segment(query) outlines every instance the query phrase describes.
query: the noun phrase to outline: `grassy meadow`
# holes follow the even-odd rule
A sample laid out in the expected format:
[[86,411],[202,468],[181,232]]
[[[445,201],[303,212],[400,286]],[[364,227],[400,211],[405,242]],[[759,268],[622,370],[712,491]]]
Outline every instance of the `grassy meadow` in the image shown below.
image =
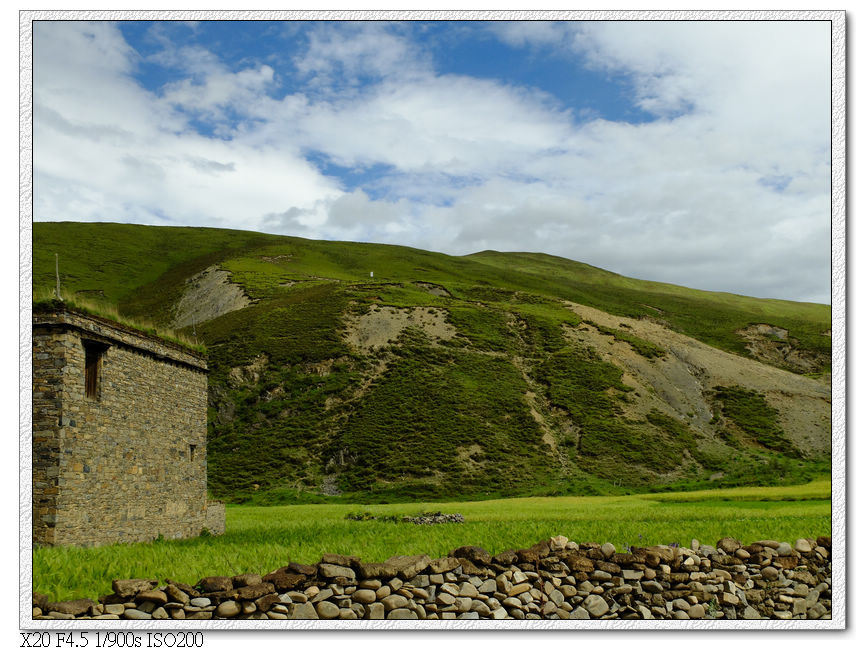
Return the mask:
[[[780,428],[777,412],[746,386],[706,395],[706,403],[718,417],[699,431],[691,426],[693,413],[665,413],[639,406],[649,395],[623,382],[623,369],[568,336],[582,321],[563,301],[574,301],[620,316],[661,320],[674,330],[743,357],[748,354],[739,330],[761,322],[785,328],[803,356],[816,358],[814,371],[828,372],[830,306],[734,296],[633,279],[568,259],[539,254],[483,252],[459,257],[392,245],[321,241],[232,230],[84,223],[34,223],[33,282],[37,296],[55,286],[55,252],[64,295],[97,308],[115,309],[119,317],[167,328],[190,277],[214,265],[226,270],[253,302],[247,307],[180,330],[178,335],[205,345],[209,365],[208,488],[215,498],[242,505],[287,505],[314,502],[326,480],[342,491],[341,503],[465,500],[535,496],[602,495],[756,485],[804,483],[828,472],[828,449],[801,456]],[[422,327],[408,327],[384,348],[360,349],[347,341],[354,319],[387,309],[443,313],[455,336],[435,342]],[[666,350],[617,326],[598,329],[660,366]],[[260,363],[255,380],[232,380],[232,373],[250,364]]]
[[[716,347],[745,356],[744,342],[734,331],[754,323],[769,322],[788,329],[803,349],[829,353],[832,343],[821,333],[831,326],[829,305],[754,298],[630,278],[572,260],[539,253],[504,253],[488,250],[462,257],[391,245],[307,240],[300,238],[221,229],[137,226],[128,224],[59,222],[34,224],[33,271],[34,289],[54,287],[55,253],[60,253],[60,275],[64,289],[120,306],[122,312],[160,321],[170,315],[166,307],[181,295],[185,279],[212,264],[221,264],[254,300],[267,300],[285,293],[283,282],[294,281],[302,288],[322,284],[367,284],[369,271],[375,270],[374,286],[385,304],[404,305],[447,303],[410,284],[417,280],[445,285],[456,300],[512,303],[517,292],[579,302],[611,313],[636,318],[661,315],[673,328]],[[390,295],[385,295],[387,282],[401,285]]]
[[[686,546],[693,537],[708,545],[727,535],[749,542],[770,538],[785,541],[831,534],[829,478],[798,486],[737,488],[676,493],[591,497],[534,497],[470,502],[381,504],[322,504],[283,506],[228,506],[227,531],[224,536],[89,548],[36,548],[33,557],[34,590],[55,599],[92,598],[111,592],[111,579],[126,578],[172,579],[193,584],[207,575],[233,575],[250,572],[265,574],[292,561],[315,563],[327,552],[356,555],[369,562],[382,561],[393,555],[423,553],[439,558],[460,545],[477,544],[493,553],[524,547],[559,533],[575,541],[612,542],[621,552],[628,547],[675,543]],[[431,511],[463,514],[466,523],[426,526],[377,520],[357,521],[345,519],[349,513],[405,516]]]
[[[660,321],[672,330],[745,358],[749,354],[739,330],[764,322],[789,331],[785,344],[814,361],[812,376],[825,378],[830,368],[830,306],[735,296],[628,278],[572,260],[539,254],[484,252],[458,257],[397,246],[311,240],[241,231],[83,223],[35,223],[33,230],[33,286],[35,299],[47,298],[55,285],[55,252],[63,294],[83,308],[164,333],[190,278],[213,265],[227,270],[253,303],[175,334],[206,346],[209,367],[208,490],[228,504],[225,536],[90,548],[34,548],[34,590],[55,599],[94,598],[111,591],[111,579],[137,577],[193,583],[208,575],[265,574],[292,561],[315,563],[326,552],[352,554],[372,563],[400,553],[442,556],[461,545],[474,544],[496,553],[561,534],[577,541],[610,542],[622,550],[632,545],[712,543],[729,534],[747,542],[770,537],[787,541],[831,533],[828,448],[803,457],[784,437],[777,412],[762,394],[743,386],[710,386],[706,399],[715,416],[702,432],[690,425],[692,413],[624,410],[643,397],[623,380],[623,369],[566,335],[582,323],[563,301],[572,301],[624,317]],[[435,343],[423,328],[407,327],[386,347],[361,351],[344,337],[354,319],[386,308],[445,314],[456,335]],[[404,516],[433,511],[463,514],[466,523],[431,526],[345,519],[348,513]],[[597,329],[654,363],[661,364],[666,350],[617,326]],[[261,361],[254,380],[232,380],[232,372]],[[334,480],[342,496],[321,495],[324,480]]]

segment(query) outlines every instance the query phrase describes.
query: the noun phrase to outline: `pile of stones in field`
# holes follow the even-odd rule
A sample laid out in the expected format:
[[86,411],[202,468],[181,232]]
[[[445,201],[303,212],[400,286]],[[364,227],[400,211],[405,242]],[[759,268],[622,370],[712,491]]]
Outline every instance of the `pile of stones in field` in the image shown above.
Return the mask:
[[766,539],[746,546],[729,536],[711,547],[693,540],[689,548],[655,546],[618,553],[612,544],[575,543],[559,535],[524,549],[492,555],[477,546],[458,547],[447,557],[433,559],[426,555],[395,556],[382,563],[362,563],[358,557],[326,554],[316,566],[291,563],[267,575],[207,576],[193,586],[169,580],[160,589],[156,580],[114,580],[112,593],[94,600],[48,602],[46,597],[34,593],[33,619],[244,619],[267,620],[304,619],[354,620],[359,619],[682,619],[831,619],[831,538],[799,539],[793,545]]
[[446,514],[439,512],[433,513],[424,513],[415,517],[402,517],[402,522],[407,523],[412,523],[418,525],[429,525],[447,523],[464,523],[464,516],[458,513],[450,514]]
[[399,517],[391,515],[375,516],[368,512],[360,513],[350,513],[346,515],[346,519],[358,521],[368,521],[372,520],[389,521],[397,523],[410,523],[418,525],[429,525],[447,523],[464,523],[465,519],[460,513],[448,514],[440,512],[432,512],[422,513],[414,517],[407,516]]

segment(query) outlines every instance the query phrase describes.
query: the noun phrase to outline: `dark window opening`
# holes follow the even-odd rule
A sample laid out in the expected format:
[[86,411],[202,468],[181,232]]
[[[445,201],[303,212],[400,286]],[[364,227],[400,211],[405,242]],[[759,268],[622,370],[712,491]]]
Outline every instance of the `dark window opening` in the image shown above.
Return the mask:
[[189,448],[189,459],[190,461],[194,460],[195,451],[196,449],[196,445],[190,443]]
[[100,381],[102,358],[108,346],[95,342],[84,341],[85,361],[85,396],[92,399],[99,399]]

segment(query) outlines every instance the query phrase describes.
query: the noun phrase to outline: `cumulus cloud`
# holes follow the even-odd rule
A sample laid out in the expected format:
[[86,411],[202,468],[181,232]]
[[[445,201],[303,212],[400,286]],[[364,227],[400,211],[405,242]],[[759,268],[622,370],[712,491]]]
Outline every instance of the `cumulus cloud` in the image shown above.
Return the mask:
[[[129,77],[138,58],[109,23],[38,23],[34,40],[34,211],[36,219],[118,221],[219,226],[254,229],[264,215],[291,206],[308,207],[324,197],[339,195],[338,183],[325,176],[295,150],[277,143],[244,143],[238,138],[203,137],[192,128],[184,108],[215,106],[238,97],[247,97],[270,76],[266,69],[249,76],[245,70],[233,75],[222,66],[213,66],[199,88],[193,84],[171,85],[164,97],[145,91]],[[234,90],[213,92],[214,85]]]
[[[632,85],[634,102],[660,119],[636,126],[595,120],[575,130],[567,151],[554,165],[574,172],[582,189],[596,188],[602,195],[593,201],[599,254],[590,262],[628,274],[701,287],[761,295],[827,301],[829,284],[830,216],[829,205],[829,28],[827,23],[753,22],[604,23],[493,26],[503,40],[526,47],[550,48],[596,68],[627,75]],[[619,223],[615,246],[604,246],[605,222]],[[558,179],[565,185],[566,171]],[[540,169],[538,176],[551,178]]]
[[256,137],[278,137],[288,129],[293,140],[308,149],[322,152],[334,163],[344,167],[369,166],[375,164],[390,166],[402,174],[441,174],[452,177],[518,172],[526,161],[558,146],[570,130],[567,115],[550,109],[535,97],[519,89],[508,88],[492,82],[453,76],[431,76],[421,83],[407,84],[388,82],[379,85],[365,97],[349,104],[321,102],[299,104],[296,97],[287,97],[281,119],[262,126]]
[[311,90],[325,93],[331,100],[342,101],[351,96],[350,90],[359,90],[362,84],[384,80],[397,81],[405,83],[428,77],[432,69],[430,57],[399,32],[404,30],[397,24],[385,24],[373,22],[327,22],[311,25],[306,34],[308,45],[305,51],[295,59],[295,67],[307,81]]
[[225,112],[229,109],[237,110],[250,101],[256,101],[273,81],[274,70],[269,66],[263,65],[257,68],[244,69],[239,72],[231,72],[219,65],[205,74],[202,80],[186,79],[168,84],[164,90],[163,99],[168,104],[193,114],[198,117],[223,123],[229,120]]
[[250,59],[230,66],[205,46],[175,42],[157,31],[163,48],[146,61],[172,68],[179,77],[155,91],[145,90],[133,77],[144,60],[110,23],[40,23],[35,32],[34,80],[35,218],[185,223],[255,229],[320,238],[377,241],[461,254],[484,249],[544,251],[637,277],[760,296],[827,301],[829,284],[829,28],[819,23],[579,23],[491,23],[486,29],[510,47],[626,79],[631,103],[654,118],[638,125],[577,114],[554,95],[522,83],[440,69],[431,50],[408,24],[326,23],[300,27],[291,36],[302,45],[287,67]]

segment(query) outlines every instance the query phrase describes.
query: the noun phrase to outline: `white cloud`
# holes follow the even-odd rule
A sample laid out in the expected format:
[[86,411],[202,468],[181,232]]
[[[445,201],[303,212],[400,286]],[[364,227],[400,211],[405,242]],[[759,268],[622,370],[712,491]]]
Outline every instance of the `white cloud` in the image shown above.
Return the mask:
[[[156,95],[145,91],[129,77],[140,59],[111,24],[39,24],[35,41],[35,213],[38,219],[88,219],[217,225],[336,239],[379,241],[460,254],[485,249],[542,251],[577,259],[631,276],[762,296],[828,301],[829,247],[828,156],[828,35],[819,24],[721,23],[497,23],[491,27],[505,43],[563,57],[631,80],[634,103],[659,119],[638,125],[601,120],[579,121],[552,96],[535,89],[437,71],[422,42],[412,42],[406,27],[369,23],[313,26],[305,53],[294,61],[304,83],[285,85],[284,72],[254,61],[235,71],[204,48],[177,47],[168,40],[156,59],[188,74]],[[377,176],[356,190],[323,173],[304,157],[311,152],[334,164]],[[213,124],[214,138],[196,134],[188,122],[191,116]]]
[[189,78],[169,84],[165,87],[163,95],[166,103],[211,120],[222,122],[226,120],[225,109],[242,107],[251,101],[257,101],[273,82],[274,72],[270,66],[263,65],[256,69],[252,68],[233,73],[221,66],[209,71],[204,77],[203,81],[199,83]]
[[[431,76],[416,84],[383,83],[369,96],[347,105],[322,102],[305,105],[294,126],[294,137],[306,147],[325,152],[335,163],[345,166],[380,164],[393,166],[403,173],[442,173],[454,176],[477,174],[489,175],[519,168],[527,158],[557,147],[569,131],[567,116],[551,110],[535,97],[517,89],[508,88],[492,82],[452,76]],[[286,125],[280,121],[270,125],[275,129],[282,129]]]
[[496,21],[489,23],[489,28],[498,38],[514,47],[539,46],[548,47],[552,46],[563,47],[569,38],[569,31],[564,27],[565,23],[558,23],[543,21]]
[[[557,168],[560,184],[572,172],[575,189],[589,195],[593,187],[602,195],[592,202],[597,221],[591,228],[600,244],[594,256],[579,258],[634,276],[760,295],[827,301],[829,282],[829,64],[830,58],[828,24],[787,22],[691,23],[631,23],[548,24],[544,27],[511,25],[501,39],[534,47],[557,48],[560,54],[586,57],[594,68],[627,75],[633,83],[635,104],[661,117],[658,121],[636,126],[598,121],[576,130],[563,157],[541,160],[538,165]],[[603,237],[609,219],[621,226],[614,239]],[[772,179],[790,180],[781,193],[771,184]],[[538,169],[537,175],[550,179],[555,172]]]
[[34,138],[39,138],[42,121],[38,112],[47,110],[60,119],[67,129],[83,129],[95,134],[99,132],[123,132],[127,138],[145,139],[159,131],[178,128],[182,124],[169,108],[157,103],[129,77],[137,61],[137,54],[125,43],[116,27],[107,23],[72,22],[37,22],[34,29],[33,94],[35,111]]
[[431,70],[431,60],[407,39],[393,32],[400,27],[373,22],[346,22],[342,23],[326,23],[313,25],[307,32],[308,49],[294,61],[296,68],[316,90],[326,91],[336,83],[339,87],[339,95],[345,96],[349,89],[358,87],[362,81],[390,79],[398,79],[404,82],[427,76]]
[[128,77],[137,57],[128,47],[123,47],[117,29],[105,23],[40,23],[36,29],[34,159],[34,212],[37,219],[120,221],[221,226],[252,229],[259,226],[262,215],[294,205],[305,207],[340,193],[336,183],[321,174],[295,150],[280,147],[280,143],[249,143],[200,136],[188,127],[187,119],[171,105],[217,107],[222,103],[251,97],[269,81],[272,72],[267,66],[234,74],[215,64],[201,86],[173,86],[164,98],[144,91]]

